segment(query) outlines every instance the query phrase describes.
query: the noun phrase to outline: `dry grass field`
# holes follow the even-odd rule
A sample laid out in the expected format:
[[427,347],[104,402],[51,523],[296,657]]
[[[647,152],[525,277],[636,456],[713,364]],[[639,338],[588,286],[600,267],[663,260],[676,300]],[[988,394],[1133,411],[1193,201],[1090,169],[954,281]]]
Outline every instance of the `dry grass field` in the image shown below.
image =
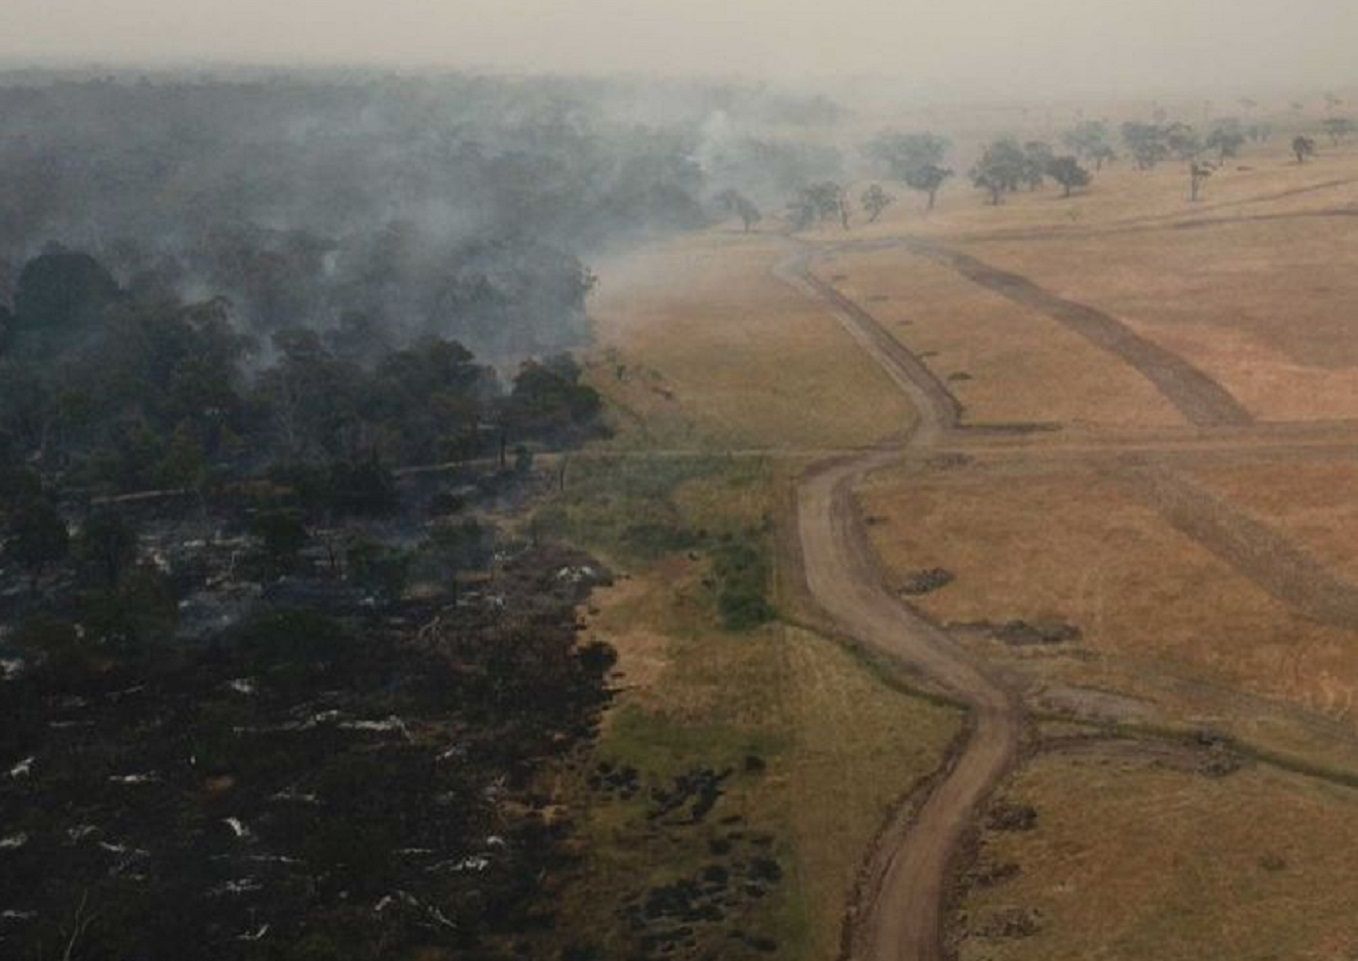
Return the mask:
[[[1355,721],[1354,700],[1358,693],[1358,646],[1351,631],[1318,623],[1272,595],[1213,552],[1175,528],[1143,495],[1137,481],[1078,470],[1002,476],[962,471],[925,476],[907,472],[883,472],[860,493],[863,512],[875,520],[870,529],[873,543],[891,574],[902,582],[913,572],[938,567],[954,574],[953,583],[912,601],[934,619],[947,624],[1004,623],[1015,620],[1070,625],[1081,631],[1078,647],[1116,660],[1126,674],[1152,677],[1167,671],[1262,696],[1288,701],[1334,719]],[[1088,671],[1087,662],[1075,660],[1071,674]]]
[[817,274],[873,313],[901,342],[923,359],[963,405],[963,423],[1023,422],[1094,426],[1099,425],[1157,426],[1181,423],[1179,415],[1142,377],[1032,308],[1017,305],[960,277],[953,270],[898,248],[880,251],[840,254],[817,265]]
[[1358,585],[1358,464],[1348,462],[1294,461],[1289,463],[1236,466],[1201,467],[1194,471],[1194,477],[1212,492],[1231,501],[1281,532],[1312,554],[1337,576]]
[[[1081,197],[1059,202],[1049,190],[1038,199],[1021,198],[992,214],[993,240],[969,232],[955,219],[931,229],[955,247],[991,265],[1023,276],[1058,296],[1103,310],[1209,373],[1260,420],[1350,419],[1358,408],[1358,351],[1350,305],[1356,293],[1354,240],[1358,238],[1358,156],[1343,151],[1302,167],[1284,162],[1275,150],[1248,172],[1225,171],[1213,180],[1208,202],[1190,205],[1179,198],[1165,217],[1153,203],[1134,200],[1145,190],[1173,198],[1173,178],[1183,176],[1175,164],[1147,173],[1122,170],[1095,181],[1099,204]],[[1044,226],[1042,205],[1064,204],[1079,223],[1038,233],[1029,228]],[[1111,193],[1134,204],[1126,211],[1099,207]],[[1004,239],[1009,228],[1024,228],[1014,239]]]
[[[1188,961],[1216,957],[1255,961],[1347,961],[1358,944],[1358,885],[1354,885],[1351,850],[1358,837],[1358,795],[1351,791],[1251,766],[1223,777],[1209,777],[1170,761],[1115,754],[1041,756],[1022,770],[1004,792],[1005,803],[1030,805],[1038,813],[1034,828],[1024,831],[986,830],[982,841],[981,866],[1017,865],[1017,875],[996,884],[972,887],[962,906],[971,935],[962,944],[958,961]],[[1038,929],[1029,937],[996,936],[998,920],[1031,911]]]
[[[1032,711],[1117,724],[1141,746],[1112,753],[1047,753],[1030,760],[1000,791],[1040,812],[1034,831],[984,831],[980,865],[1017,863],[1016,877],[970,888],[954,927],[963,961],[1235,957],[1340,961],[1358,949],[1358,894],[1350,862],[1358,792],[1340,785],[1358,769],[1358,466],[1339,456],[1261,455],[1257,448],[1301,437],[1292,422],[1326,422],[1338,437],[1358,423],[1358,331],[1349,306],[1358,295],[1358,152],[1339,148],[1298,166],[1279,137],[1216,174],[1202,203],[1189,204],[1183,164],[1139,172],[1120,162],[1070,200],[1053,189],[1017,193],[996,209],[956,179],[929,215],[903,186],[879,224],[807,231],[814,270],[922,360],[963,406],[963,427],[1031,424],[1053,428],[1024,436],[956,431],[944,441],[977,461],[920,458],[874,475],[857,491],[869,538],[895,588],[940,567],[952,582],[905,600],[951,632],[960,649],[998,671]],[[739,637],[716,629],[700,563],[676,554],[613,590],[591,625],[619,645],[624,691],[604,733],[603,754],[670,772],[703,755],[735,765],[754,746],[768,762],[762,775],[735,780],[724,803],[775,838],[794,882],[750,916],[800,958],[833,956],[852,875],[890,802],[934,765],[957,728],[957,714],[902,695],[854,657],[820,636],[782,622]],[[600,344],[589,374],[618,412],[615,447],[802,451],[760,479],[730,471],[682,479],[664,509],[706,526],[775,519],[796,471],[831,449],[886,442],[914,423],[908,403],[827,309],[769,274],[793,250],[771,220],[753,237],[722,230],[638,250],[605,265],[594,311]],[[1220,421],[1165,391],[1122,352],[1102,348],[1043,304],[1086,304],[1181,366],[1240,408]],[[655,863],[701,866],[701,851],[661,851],[618,810],[594,823],[597,877],[645,875]],[[1218,779],[1166,758],[1165,733],[1216,730],[1239,739],[1247,766]],[[1040,290],[1036,300],[974,279],[918,242],[1021,276]],[[1215,444],[1211,456],[1179,462],[1113,451],[1125,443]],[[1033,909],[1040,922],[1023,938],[999,933],[1009,908]],[[1018,622],[1044,632],[1078,629],[1077,638],[1036,643]],[[578,516],[577,528],[612,529],[598,512]],[[982,444],[1008,445],[995,464],[979,453]],[[639,499],[606,507],[618,515],[638,509]]]
[[685,238],[621,257],[601,268],[602,283],[591,308],[600,348],[591,379],[624,413],[619,419],[623,443],[681,447],[744,448],[830,448],[868,445],[910,429],[914,415],[902,395],[831,317],[771,275],[769,270],[793,250],[775,237],[717,233]]
[[[1146,172],[1124,159],[1095,173],[1092,186],[1065,199],[1051,184],[1039,191],[1021,191],[1008,195],[1000,207],[992,207],[964,176],[980,145],[958,142],[951,165],[958,174],[944,185],[933,211],[926,210],[924,196],[890,180],[864,180],[848,186],[848,195],[856,198],[870,182],[882,182],[897,199],[876,223],[870,224],[860,215],[847,234],[837,225],[827,225],[807,235],[818,241],[870,240],[910,234],[959,241],[1018,237],[1029,241],[1078,240],[1100,232],[1142,230],[1193,220],[1326,211],[1358,203],[1358,147],[1322,145],[1319,157],[1297,166],[1282,135],[1263,145],[1249,145],[1210,180],[1199,203],[1190,203],[1187,164],[1169,160]],[[1092,275],[1093,265],[1108,266],[1105,262],[1081,259]]]
[[[1231,392],[1260,420],[1351,419],[1358,408],[1358,337],[1353,316],[1346,307],[1358,293],[1357,216],[1347,216],[1239,222],[1197,229],[1115,233],[1074,240],[972,244],[969,251],[987,262],[1024,275],[1059,296],[1108,311],[1142,334],[1199,366]],[[1090,271],[1090,262],[1107,265]]]
[[[639,771],[644,789],[635,797],[590,804],[584,869],[589,882],[575,887],[566,911],[573,929],[600,932],[599,947],[614,954],[632,943],[616,913],[617,905],[725,862],[714,854],[727,839],[769,839],[764,854],[776,858],[786,876],[763,896],[725,907],[720,921],[692,925],[697,952],[719,950],[722,957],[758,957],[759,952],[730,939],[732,929],[777,941],[781,957],[815,959],[834,956],[845,906],[863,855],[894,802],[937,767],[961,723],[957,712],[899,692],[880,674],[834,641],[783,622],[740,633],[721,630],[714,612],[706,559],[672,552],[649,564],[632,564],[633,575],[597,595],[587,630],[613,644],[620,655],[615,674],[620,694],[606,716],[595,761]],[[744,531],[768,513],[778,482],[769,472],[747,464],[682,478],[668,492],[683,524]],[[661,827],[649,815],[653,790],[699,768],[732,772],[711,815],[693,826]],[[749,858],[737,842],[731,858]],[[616,509],[629,511],[632,505],[618,499]]]

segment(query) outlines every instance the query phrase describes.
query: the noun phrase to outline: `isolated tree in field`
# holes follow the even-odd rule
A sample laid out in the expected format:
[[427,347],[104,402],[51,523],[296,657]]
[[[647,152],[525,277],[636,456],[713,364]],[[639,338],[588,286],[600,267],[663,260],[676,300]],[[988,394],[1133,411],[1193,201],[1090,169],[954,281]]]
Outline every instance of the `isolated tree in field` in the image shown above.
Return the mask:
[[1324,120],[1323,125],[1334,146],[1339,146],[1345,138],[1351,135],[1355,130],[1355,125],[1350,119],[1343,117],[1332,117]]
[[1053,157],[1048,163],[1047,174],[1064,188],[1063,197],[1070,197],[1074,189],[1085,187],[1090,183],[1091,178],[1088,170],[1082,167],[1075,156],[1067,156]]
[[925,193],[928,197],[927,209],[933,210],[938,190],[954,172],[941,165],[951,145],[946,139],[928,132],[904,134],[887,131],[880,134],[864,147],[864,153],[891,177],[904,182],[910,189]]
[[1224,125],[1218,127],[1210,134],[1205,143],[1207,149],[1216,151],[1219,163],[1236,156],[1240,148],[1245,142],[1245,136],[1236,126]]
[[904,182],[913,190],[927,194],[927,210],[934,209],[937,193],[945,181],[954,175],[952,170],[933,163],[927,163],[912,170],[905,176]]
[[1118,159],[1118,155],[1111,145],[1104,143],[1093,148],[1090,154],[1090,158],[1095,164],[1096,171],[1101,171],[1106,164],[1111,164]]
[[1062,143],[1073,152],[1077,158],[1095,160],[1101,148],[1108,147],[1108,128],[1106,122],[1099,120],[1087,120],[1079,123],[1073,128],[1062,135]]
[[803,188],[788,206],[788,216],[794,230],[806,229],[815,224],[830,221],[838,218],[846,225],[847,214],[842,200],[843,192],[839,184],[832,181],[823,181]]
[[808,229],[816,223],[817,213],[814,205],[803,190],[787,204],[785,215],[793,232]]
[[716,196],[716,201],[720,208],[728,214],[732,214],[740,218],[745,232],[749,232],[753,226],[762,220],[762,215],[757,206],[740,192],[734,189],[726,189]]
[[824,222],[843,217],[843,189],[838,183],[831,181],[821,181],[807,188],[807,192],[816,210],[818,219]]
[[762,220],[762,214],[752,202],[745,198],[740,198],[735,210],[742,222],[744,231],[748,232],[758,223]]
[[1181,160],[1191,160],[1199,154],[1203,148],[1202,141],[1192,126],[1181,122],[1177,122],[1166,127],[1164,133],[1165,144],[1174,156]]
[[970,172],[970,177],[974,185],[989,192],[991,205],[1000,205],[1004,193],[1015,191],[1023,181],[1028,170],[1029,157],[1017,142],[1011,139],[1002,139],[989,144]]
[[1149,170],[1168,157],[1170,153],[1166,140],[1164,129],[1158,124],[1129,121],[1121,126],[1121,135],[1138,169]]
[[1315,156],[1316,150],[1315,140],[1304,135],[1298,135],[1292,142],[1292,151],[1296,157],[1298,164],[1304,164],[1307,157]]
[[1200,199],[1202,188],[1213,173],[1213,169],[1210,164],[1193,161],[1190,165],[1190,200],[1195,203]]
[[1055,158],[1052,148],[1043,141],[1029,141],[1023,146],[1024,160],[1022,179],[1030,191],[1041,188],[1050,165]]
[[890,131],[884,131],[863,147],[864,154],[878,164],[892,179],[908,181],[911,174],[927,166],[937,166],[942,163],[950,146],[949,140],[929,132],[915,133],[902,133]]
[[868,215],[868,223],[874,223],[879,219],[882,212],[896,200],[878,184],[873,184],[865,190],[860,199],[861,204]]

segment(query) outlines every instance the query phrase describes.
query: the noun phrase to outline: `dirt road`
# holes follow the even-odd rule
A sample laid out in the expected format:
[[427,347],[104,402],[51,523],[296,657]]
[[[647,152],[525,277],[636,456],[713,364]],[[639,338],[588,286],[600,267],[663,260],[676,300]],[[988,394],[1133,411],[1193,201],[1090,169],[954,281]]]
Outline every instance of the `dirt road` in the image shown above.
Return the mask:
[[1287,460],[1299,456],[1352,458],[1358,450],[1358,423],[1260,424],[1218,383],[1181,358],[1139,337],[1113,317],[1053,295],[1024,277],[1004,273],[969,257],[925,242],[896,239],[872,246],[901,246],[945,262],[976,283],[1044,311],[1141,372],[1181,411],[1185,425],[1156,431],[1104,432],[1091,436],[975,429],[961,424],[962,408],[945,384],[863,308],[811,273],[806,248],[775,266],[774,275],[822,304],[909,396],[920,418],[907,440],[872,451],[839,453],[811,468],[801,481],[796,502],[803,570],[810,596],[847,633],[970,707],[968,734],[946,769],[938,773],[921,805],[905,805],[869,855],[858,902],[852,906],[847,952],[854,961],[936,961],[942,956],[941,911],[951,858],[988,795],[1015,766],[1024,713],[1020,697],[939,628],[893,594],[886,585],[854,502],[854,487],[870,473],[894,463],[954,469],[1049,470],[1069,461],[1111,467],[1177,528],[1222,557],[1272,595],[1319,622],[1358,627],[1358,587],[1330,574],[1320,563],[1271,528],[1216,498],[1173,471],[1174,466],[1198,462]]
[[798,517],[807,586],[819,605],[858,641],[890,655],[973,708],[972,733],[954,764],[917,812],[902,812],[909,829],[888,831],[888,837],[903,836],[903,844],[874,857],[872,877],[853,936],[853,957],[886,961],[932,961],[940,956],[939,914],[949,859],[978,806],[1015,761],[1021,719],[1017,702],[979,667],[964,657],[945,633],[911,611],[885,589],[864,539],[852,498],[852,488],[864,475],[892,461],[895,452],[880,452],[830,464],[809,474],[798,493]]
[[891,657],[972,707],[971,732],[960,752],[918,810],[903,810],[870,860],[870,876],[851,936],[852,957],[880,961],[934,961],[941,956],[940,913],[949,860],[979,806],[1016,761],[1022,717],[1017,700],[957,647],[946,633],[920,616],[887,590],[865,536],[852,498],[855,485],[868,474],[900,458],[907,450],[927,450],[955,423],[960,409],[955,400],[922,364],[879,329],[871,317],[842,298],[830,295],[808,273],[804,257],[780,263],[776,275],[823,302],[913,400],[921,418],[916,430],[901,447],[837,459],[810,470],[798,492],[798,524],[806,583],[813,598],[845,631],[864,644]]

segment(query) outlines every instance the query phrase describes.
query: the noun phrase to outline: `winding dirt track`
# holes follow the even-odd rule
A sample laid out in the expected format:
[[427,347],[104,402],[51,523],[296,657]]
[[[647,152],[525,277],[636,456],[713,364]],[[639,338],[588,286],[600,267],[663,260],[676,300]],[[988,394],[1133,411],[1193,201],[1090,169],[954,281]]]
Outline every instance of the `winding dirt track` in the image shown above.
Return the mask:
[[804,256],[781,263],[774,271],[779,278],[823,302],[913,401],[921,418],[906,445],[834,460],[811,469],[798,491],[798,523],[806,584],[816,603],[858,641],[895,659],[972,707],[971,730],[963,748],[918,810],[903,810],[886,835],[900,844],[880,846],[869,866],[870,875],[849,946],[853,957],[879,961],[934,961],[941,957],[940,913],[949,860],[980,804],[1016,762],[1023,713],[1016,699],[956,646],[946,633],[911,610],[887,590],[865,538],[853,499],[853,487],[866,475],[899,459],[904,451],[927,449],[956,421],[961,408],[934,376],[860,309],[824,288],[808,272]]
[[976,430],[961,424],[962,406],[934,373],[864,309],[812,273],[807,249],[775,265],[773,275],[824,306],[910,398],[920,418],[906,440],[890,447],[831,455],[807,471],[797,492],[797,515],[803,570],[809,592],[825,613],[861,643],[893,659],[971,708],[966,736],[948,765],[937,774],[920,807],[903,806],[869,855],[858,901],[852,908],[845,953],[858,961],[937,961],[942,957],[941,912],[951,857],[987,797],[1015,766],[1025,713],[1019,696],[933,624],[888,590],[857,511],[853,489],[867,474],[894,463],[967,469],[1048,470],[1072,463],[1115,468],[1134,491],[1182,532],[1217,554],[1273,596],[1315,620],[1358,631],[1358,586],[1331,574],[1319,561],[1268,526],[1172,471],[1172,465],[1219,461],[1270,462],[1306,457],[1352,457],[1358,454],[1358,424],[1351,422],[1258,424],[1235,398],[1198,368],[1138,335],[1114,317],[1048,292],[1025,277],[1004,272],[974,258],[912,237],[822,248],[820,256],[848,249],[898,247],[945,262],[975,283],[1042,311],[1139,370],[1178,408],[1189,427],[1036,441],[1026,431]]

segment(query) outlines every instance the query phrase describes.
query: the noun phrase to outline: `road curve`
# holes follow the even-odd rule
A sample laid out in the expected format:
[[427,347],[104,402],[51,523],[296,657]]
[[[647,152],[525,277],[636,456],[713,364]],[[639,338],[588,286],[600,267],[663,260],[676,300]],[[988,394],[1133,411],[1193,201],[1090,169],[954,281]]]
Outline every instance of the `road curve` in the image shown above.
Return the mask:
[[875,321],[858,307],[826,295],[810,277],[805,255],[783,261],[773,270],[777,277],[822,302],[911,398],[921,419],[904,445],[831,460],[811,468],[798,489],[797,518],[805,580],[812,598],[845,632],[863,644],[890,657],[971,707],[970,733],[948,770],[943,771],[920,808],[900,812],[901,822],[882,834],[898,846],[872,853],[868,881],[850,933],[849,953],[857,961],[936,961],[942,956],[940,915],[950,859],[982,802],[1016,762],[1022,715],[1017,700],[959,648],[948,635],[902,602],[887,589],[863,530],[853,499],[853,488],[864,476],[899,459],[908,450],[922,450],[936,443],[956,420],[955,402],[913,357],[903,363],[898,345],[883,341]]

